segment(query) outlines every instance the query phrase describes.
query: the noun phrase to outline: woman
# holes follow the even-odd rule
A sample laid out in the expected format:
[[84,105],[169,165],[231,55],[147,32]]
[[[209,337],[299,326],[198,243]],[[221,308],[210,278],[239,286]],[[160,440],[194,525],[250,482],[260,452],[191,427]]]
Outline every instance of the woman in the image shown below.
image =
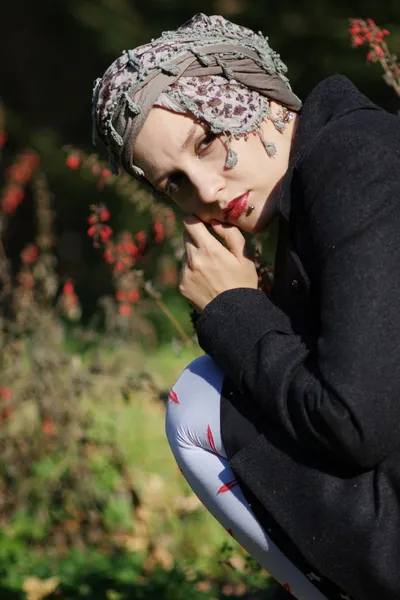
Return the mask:
[[[217,16],[199,15],[177,30],[119,57],[95,84],[93,109],[95,133],[110,150],[111,162],[175,201],[190,215],[184,219],[186,255],[181,273],[180,292],[195,306],[197,334],[205,355],[187,367],[172,389],[167,414],[167,434],[174,456],[192,488],[211,512],[252,555],[299,600],[350,598],[357,600],[400,598],[400,451],[400,270],[400,120],[375,106],[344,77],[332,76],[315,87],[303,107],[291,90],[282,61],[263,37]],[[279,219],[279,235],[272,298],[259,289],[256,269],[246,250],[242,232],[261,232],[275,217]],[[212,235],[206,225],[210,226],[225,244]]]

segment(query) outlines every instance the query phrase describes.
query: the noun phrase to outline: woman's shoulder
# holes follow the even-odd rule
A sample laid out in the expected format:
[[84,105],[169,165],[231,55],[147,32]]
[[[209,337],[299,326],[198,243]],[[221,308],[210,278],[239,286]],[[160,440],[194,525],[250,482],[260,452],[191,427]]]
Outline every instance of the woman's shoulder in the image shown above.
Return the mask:
[[357,88],[347,77],[340,75],[334,75],[320,82],[311,92],[304,105],[301,115],[300,122],[299,145],[302,151],[298,153],[301,163],[309,164],[311,158],[318,161],[322,158],[329,159],[336,161],[341,157],[356,152],[371,152],[371,159],[379,159],[379,152],[389,148],[391,152],[400,156],[400,118],[386,111],[374,103]]
[[328,116],[305,151],[304,155],[311,154],[316,158],[322,152],[328,151],[328,155],[337,160],[337,152],[341,155],[355,152],[353,151],[371,153],[371,159],[378,159],[381,151],[388,155],[388,149],[400,158],[400,117],[388,112],[375,104],[357,89],[350,80],[343,76],[333,76],[322,82],[315,89],[319,96],[325,97],[325,101],[328,105]]
[[326,125],[316,137],[306,150],[298,166],[302,179],[317,187],[321,193],[329,187],[335,186],[336,190],[362,183],[362,187],[378,180],[394,182],[400,193],[400,118],[384,111],[362,110],[355,110]]
[[370,196],[369,206],[378,209],[380,202],[390,203],[396,200],[398,209],[400,205],[400,118],[386,111],[375,104],[366,96],[345,76],[334,75],[319,83],[312,91],[303,106],[292,146],[291,158],[287,175],[281,187],[280,210],[283,215],[289,215],[293,194],[298,194],[304,198],[304,205],[307,210],[312,208],[323,210],[325,216],[335,218],[330,212],[341,211],[345,216],[351,208],[356,211],[365,204],[366,196]]
[[379,159],[379,154],[375,154],[381,149],[387,154],[389,148],[396,154],[400,156],[400,118],[382,109],[367,109],[354,109],[328,123],[321,131],[310,148],[314,153],[322,147],[329,147],[332,155],[334,150],[344,152],[355,151],[375,152],[370,158]]
[[400,215],[400,118],[368,103],[362,104],[349,110],[342,110],[340,114],[336,113],[318,130],[309,142],[295,169],[295,182],[299,184],[306,212],[309,216],[311,225],[321,239],[321,247],[328,247],[337,244],[337,240],[346,238],[369,226],[378,227],[379,215],[392,213],[393,226],[398,226]]
[[298,161],[297,168],[316,177],[319,172],[325,176],[330,172],[334,175],[340,173],[340,177],[354,176],[354,171],[361,169],[366,177],[390,167],[396,168],[396,176],[400,183],[400,117],[378,107],[368,100],[368,102],[350,103],[343,102],[338,110],[329,115],[329,117],[308,140]]

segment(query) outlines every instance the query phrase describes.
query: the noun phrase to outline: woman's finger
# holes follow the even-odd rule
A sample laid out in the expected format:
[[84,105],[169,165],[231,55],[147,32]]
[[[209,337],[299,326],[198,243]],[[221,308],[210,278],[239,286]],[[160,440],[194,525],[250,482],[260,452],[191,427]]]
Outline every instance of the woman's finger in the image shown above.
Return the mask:
[[249,258],[249,253],[246,246],[246,241],[240,230],[234,225],[222,223],[213,219],[211,222],[213,229],[225,242],[230,252],[239,259],[242,258]]
[[189,233],[192,239],[195,246],[199,248],[208,247],[210,244],[218,242],[217,241],[210,232],[207,228],[206,224],[199,219],[193,215],[186,215],[183,221],[185,231]]
[[194,254],[198,249],[189,233],[185,230],[183,238],[185,249],[186,261],[189,266],[192,266],[192,262]]
[[188,255],[186,251],[183,254],[181,261],[181,265],[178,276],[178,285],[180,285],[181,284],[187,268],[189,264],[188,261]]

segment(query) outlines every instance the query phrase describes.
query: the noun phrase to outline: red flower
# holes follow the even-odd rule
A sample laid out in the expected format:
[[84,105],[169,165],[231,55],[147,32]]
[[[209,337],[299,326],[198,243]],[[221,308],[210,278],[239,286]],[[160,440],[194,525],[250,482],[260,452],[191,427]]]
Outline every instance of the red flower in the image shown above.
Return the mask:
[[136,239],[137,239],[140,244],[141,242],[141,244],[145,242],[147,238],[147,236],[146,232],[142,231],[139,231],[136,235]]
[[375,40],[374,40],[376,44],[381,44],[383,40],[384,35],[382,30],[378,32],[375,37]]
[[15,163],[9,168],[7,175],[9,180],[24,185],[28,183],[32,176],[33,172],[38,166],[40,161],[38,155],[34,152],[30,150],[26,150],[17,156]]
[[87,220],[90,225],[95,225],[97,222],[97,217],[96,215],[93,215],[89,216]]
[[132,312],[132,306],[128,304],[124,303],[121,303],[119,307],[119,311],[120,315],[124,317],[128,317],[131,316]]
[[89,237],[93,237],[95,234],[97,229],[96,225],[92,225],[87,231],[87,233]]
[[110,213],[107,208],[103,208],[100,212],[100,221],[104,222],[109,220],[110,218]]
[[362,46],[364,43],[364,41],[362,37],[360,36],[355,36],[353,39],[353,45],[356,46]]
[[107,263],[109,264],[113,264],[115,261],[115,257],[111,248],[107,248],[104,252],[103,256]]
[[351,36],[357,35],[360,33],[361,29],[359,24],[357,23],[358,24],[354,24],[349,28],[349,32]]
[[127,296],[127,300],[132,303],[136,303],[140,299],[140,295],[138,290],[136,289],[132,289],[128,291],[126,295]]
[[52,420],[47,416],[45,416],[42,423],[41,428],[43,433],[49,436],[53,435],[54,433],[54,424]]
[[4,386],[0,386],[0,398],[6,402],[10,401],[12,397],[12,392],[9,387]]
[[7,174],[8,178],[14,182],[19,183],[23,183],[25,178],[25,171],[22,165],[16,164],[15,164],[8,170]]
[[67,280],[63,287],[63,293],[64,295],[69,296],[75,293],[74,286],[73,282],[71,280]]
[[360,46],[367,43],[371,49],[367,56],[367,60],[375,62],[378,58],[382,58],[384,55],[383,49],[379,47],[385,36],[389,35],[389,31],[385,29],[379,29],[376,24],[372,19],[366,19],[366,21],[358,19],[350,19],[351,26],[349,32],[351,36],[353,47]]
[[37,260],[39,252],[37,246],[31,244],[26,247],[21,253],[21,259],[23,263],[28,265],[32,264]]
[[111,171],[108,169],[103,169],[101,173],[101,177],[104,179],[106,179],[112,175]]
[[127,240],[122,242],[116,246],[116,248],[117,252],[121,253],[125,253],[130,256],[136,256],[138,249],[134,242],[130,239]]
[[104,226],[100,229],[99,233],[100,237],[103,242],[103,243],[107,242],[109,238],[112,234],[112,229],[108,226]]
[[136,245],[135,245],[133,241],[132,241],[125,243],[125,247],[127,254],[129,254],[131,256],[136,256],[137,252],[138,254],[138,249]]
[[66,160],[66,165],[70,168],[74,170],[78,168],[80,163],[80,158],[79,156],[75,154],[72,154],[68,156]]
[[164,227],[163,223],[159,221],[155,221],[153,228],[155,233],[155,242],[158,243],[162,242],[164,238]]
[[122,302],[126,300],[126,293],[122,290],[117,290],[115,293],[115,297],[118,302]]
[[12,214],[17,208],[24,198],[25,194],[23,188],[18,185],[10,185],[7,189],[3,197],[2,202],[2,209],[5,214]]

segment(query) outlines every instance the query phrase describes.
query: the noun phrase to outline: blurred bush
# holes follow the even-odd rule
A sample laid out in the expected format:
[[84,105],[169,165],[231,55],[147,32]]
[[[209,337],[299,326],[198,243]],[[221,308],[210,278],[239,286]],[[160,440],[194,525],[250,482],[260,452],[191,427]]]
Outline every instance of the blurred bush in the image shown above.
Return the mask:
[[[361,69],[359,56],[349,54],[347,28],[348,6],[344,0],[338,3],[288,2],[283,13],[279,4],[239,0],[184,3],[180,1],[136,3],[125,0],[23,3],[7,5],[0,23],[0,54],[9,57],[0,74],[8,107],[8,128],[4,110],[0,110],[0,446],[3,458],[0,468],[0,598],[92,598],[109,600],[174,598],[253,597],[252,590],[267,585],[266,574],[261,572],[201,507],[181,477],[166,444],[163,428],[164,406],[168,388],[183,367],[200,352],[193,341],[187,303],[175,292],[181,251],[180,213],[168,203],[157,201],[128,177],[111,178],[106,164],[88,151],[90,124],[90,84],[122,49],[145,41],[165,28],[177,26],[196,11],[219,12],[257,29],[264,28],[289,64],[293,87],[302,97],[319,79],[335,70],[350,75],[370,96],[395,111],[398,99],[376,81],[376,71]],[[381,54],[377,37],[367,38],[375,26],[357,18],[351,36],[369,46],[370,63],[386,60],[398,79],[398,66],[395,55]],[[398,1],[393,0],[376,8],[374,16],[391,31],[394,48],[399,40]],[[255,256],[272,259],[275,233],[274,229],[254,241]]]

